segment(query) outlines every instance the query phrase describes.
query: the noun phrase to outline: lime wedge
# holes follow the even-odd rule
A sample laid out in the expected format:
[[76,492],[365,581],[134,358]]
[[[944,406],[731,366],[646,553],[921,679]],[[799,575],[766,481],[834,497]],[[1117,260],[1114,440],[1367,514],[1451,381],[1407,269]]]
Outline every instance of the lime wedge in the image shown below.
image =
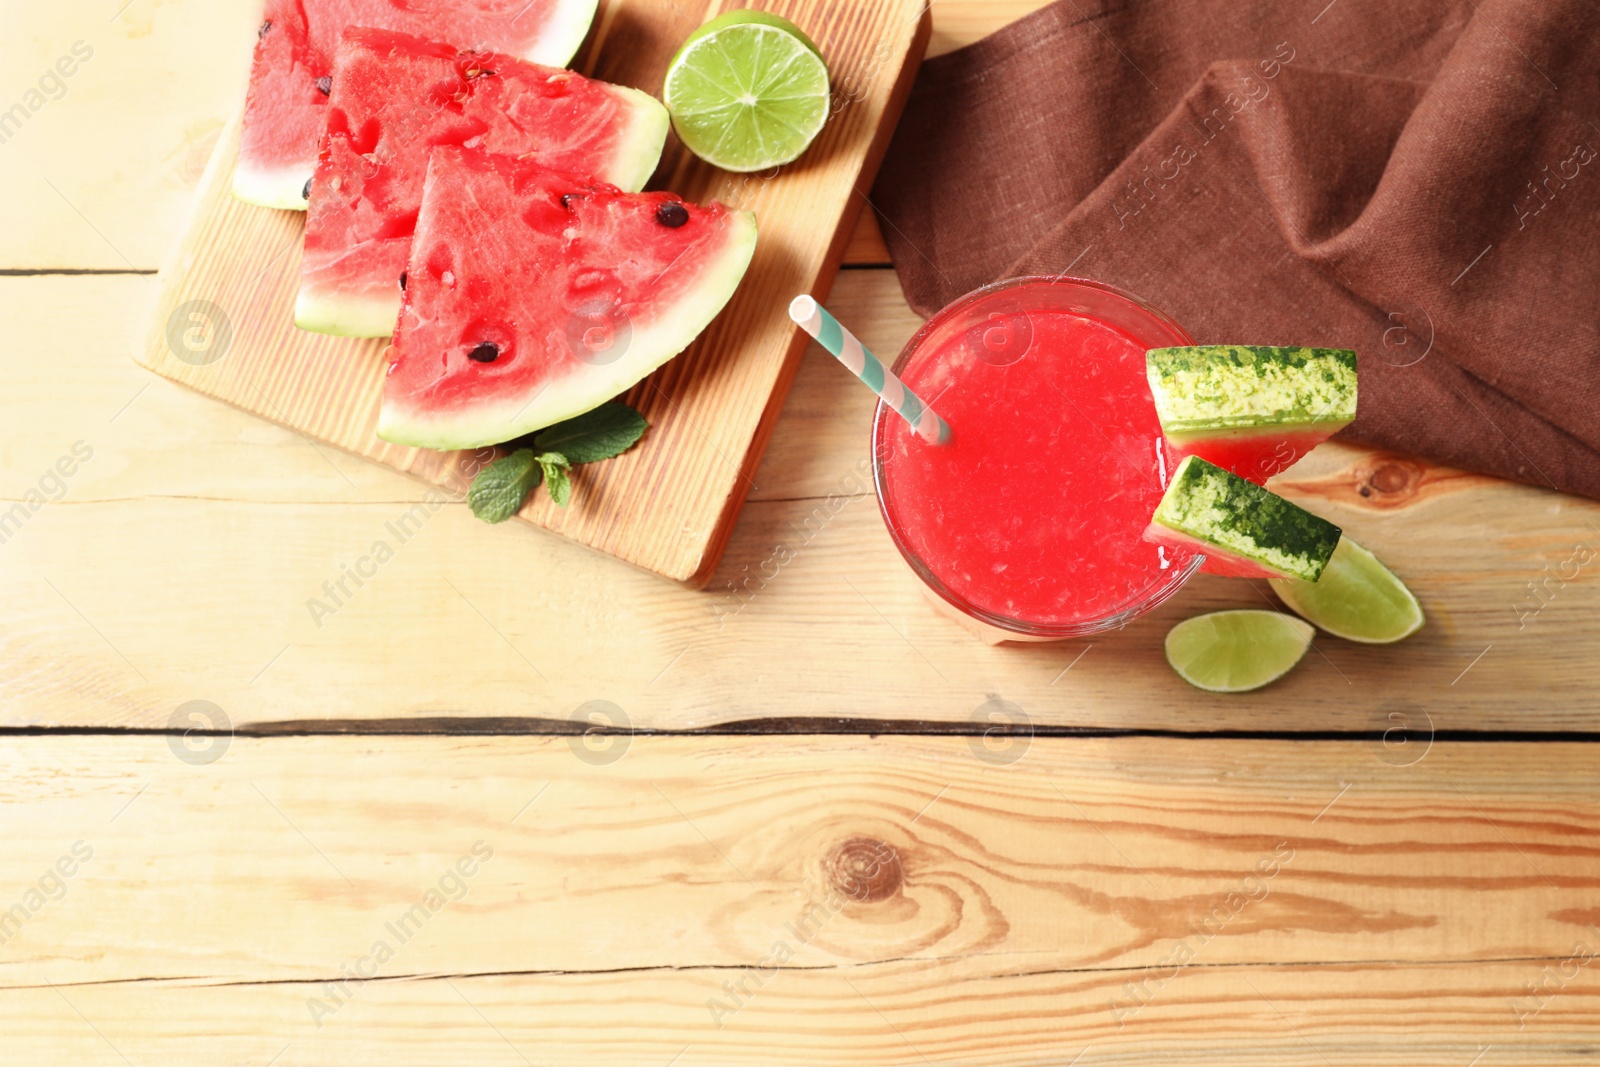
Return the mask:
[[1425,617],[1415,597],[1372,553],[1344,535],[1317,583],[1294,579],[1270,579],[1270,584],[1290,609],[1329,634],[1360,643],[1392,643],[1408,636],[1424,626]]
[[830,110],[828,70],[815,46],[792,22],[766,12],[739,10],[712,19],[691,35],[673,58],[666,73],[663,98],[679,138],[695,155],[723,169],[738,172],[758,171],[794,160],[809,146],[823,126]]
[[1290,615],[1268,610],[1226,610],[1183,620],[1169,631],[1164,644],[1168,662],[1184,680],[1201,689],[1214,692],[1242,692],[1262,687],[1287,673],[1304,655],[1315,631],[1311,625]]

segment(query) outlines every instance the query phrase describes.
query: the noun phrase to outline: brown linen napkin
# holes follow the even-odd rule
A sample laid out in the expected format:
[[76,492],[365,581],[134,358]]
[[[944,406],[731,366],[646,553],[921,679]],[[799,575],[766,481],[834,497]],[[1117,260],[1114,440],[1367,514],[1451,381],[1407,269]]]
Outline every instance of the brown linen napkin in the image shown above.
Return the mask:
[[1071,273],[1115,283],[1172,315],[1199,341],[1353,347],[1360,355],[1360,417],[1340,437],[1600,499],[1600,7],[1592,0],[1309,0],[1060,0],[969,47],[925,63],[873,192],[883,230],[909,303],[924,315],[977,286],[1011,275]]

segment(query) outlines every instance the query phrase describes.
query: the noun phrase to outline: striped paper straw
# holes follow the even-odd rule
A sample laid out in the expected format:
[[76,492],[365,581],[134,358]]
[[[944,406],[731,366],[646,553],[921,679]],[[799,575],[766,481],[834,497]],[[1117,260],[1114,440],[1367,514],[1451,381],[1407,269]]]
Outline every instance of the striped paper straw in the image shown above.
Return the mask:
[[905,419],[920,437],[932,444],[945,444],[951,440],[951,430],[947,423],[905,385],[851,333],[809,295],[802,294],[794,298],[789,307],[790,318],[879,395],[882,400]]

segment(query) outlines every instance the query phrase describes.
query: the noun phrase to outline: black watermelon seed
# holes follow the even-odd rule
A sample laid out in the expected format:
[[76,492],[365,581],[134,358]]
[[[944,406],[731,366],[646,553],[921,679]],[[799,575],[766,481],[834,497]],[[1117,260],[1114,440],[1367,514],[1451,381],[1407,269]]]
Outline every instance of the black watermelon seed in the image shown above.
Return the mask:
[[576,195],[569,193],[561,195],[560,200],[561,206],[566,209],[571,210]]
[[408,271],[403,271],[399,278],[399,286],[402,291],[405,291],[407,286],[407,281]]
[[668,201],[661,204],[656,211],[655,216],[657,222],[670,228],[677,228],[683,226],[689,219],[689,213],[682,203]]
[[331,76],[320,76],[316,81],[316,87],[323,95],[327,95],[331,94]]
[[265,20],[258,29],[258,39],[263,38],[270,30],[272,26],[272,22],[269,20]]
[[312,179],[308,178],[303,186],[302,195],[303,199],[309,200]]
[[481,363],[489,363],[497,359],[500,354],[499,346],[491,342],[483,342],[472,348],[468,353],[468,358]]

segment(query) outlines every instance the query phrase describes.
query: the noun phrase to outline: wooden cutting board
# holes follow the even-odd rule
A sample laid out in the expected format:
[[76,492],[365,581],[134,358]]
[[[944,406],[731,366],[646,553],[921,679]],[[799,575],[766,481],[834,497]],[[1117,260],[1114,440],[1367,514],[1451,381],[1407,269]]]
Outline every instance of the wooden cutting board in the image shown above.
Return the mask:
[[[756,211],[760,233],[752,267],[729,305],[692,347],[625,395],[652,423],[642,443],[623,457],[580,469],[565,510],[538,493],[518,517],[688,585],[703,586],[717,565],[808,341],[787,319],[786,305],[797,292],[827,293],[919,64],[931,30],[926,0],[764,0],[763,7],[794,20],[820,47],[832,77],[834,114],[805,156],[776,174],[733,175],[696,160],[671,136],[650,187],[672,189],[695,201],[715,200]],[[464,453],[443,453],[386,443],[375,436],[387,340],[342,338],[303,332],[292,326],[304,215],[239,203],[230,192],[239,128],[237,118],[225,132],[200,184],[194,213],[162,275],[156,309],[136,360],[157,373],[328,444],[422,478],[456,499],[465,493]],[[667,63],[680,44],[702,21],[739,4],[686,0],[602,0],[590,40],[573,65],[584,74],[659,94]]]

